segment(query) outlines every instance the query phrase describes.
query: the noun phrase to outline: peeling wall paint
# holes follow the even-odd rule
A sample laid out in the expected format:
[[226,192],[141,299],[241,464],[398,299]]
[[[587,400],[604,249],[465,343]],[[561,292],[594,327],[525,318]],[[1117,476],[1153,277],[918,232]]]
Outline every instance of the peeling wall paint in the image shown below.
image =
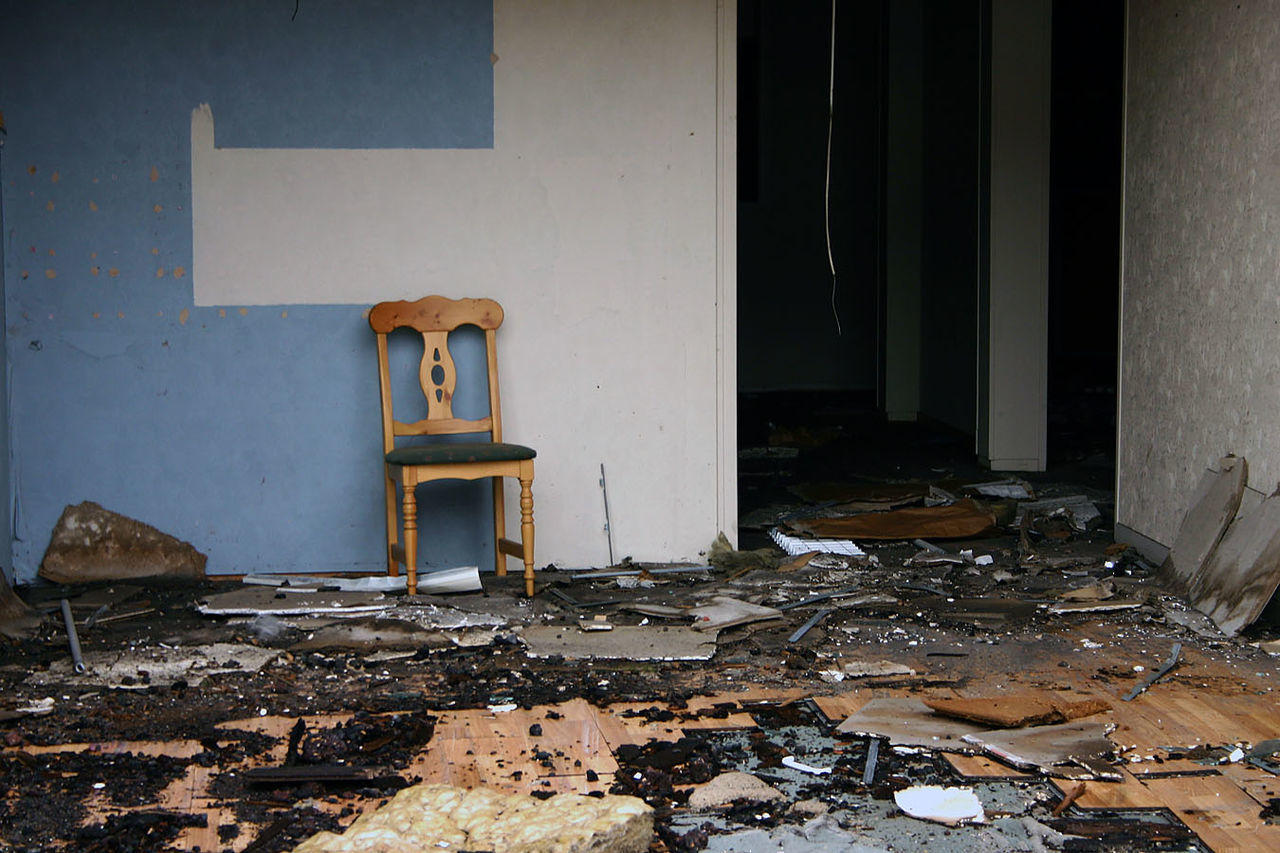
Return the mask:
[[[357,55],[320,56],[284,25],[295,4],[244,0],[194,5],[148,0],[124,8],[28,3],[0,33],[0,99],[8,114],[13,169],[3,175],[9,288],[7,344],[13,375],[13,485],[18,501],[14,564],[32,578],[62,506],[89,499],[189,541],[209,556],[209,571],[380,569],[384,558],[376,368],[365,311],[370,301],[441,291],[453,295],[494,295],[509,309],[502,335],[504,422],[508,437],[538,447],[538,560],[581,564],[607,555],[598,485],[599,464],[609,464],[616,547],[638,559],[694,558],[716,533],[716,4],[713,0],[428,2],[311,0],[300,7],[318,44],[350,39]],[[391,150],[471,161],[492,158],[497,111],[525,130],[521,183],[545,205],[499,242],[485,223],[509,201],[495,180],[479,205],[469,184],[451,186],[451,225],[467,260],[481,259],[481,274],[465,280],[446,267],[419,282],[368,282],[356,297],[317,290],[315,279],[291,278],[282,290],[269,267],[244,270],[241,295],[193,299],[204,268],[193,243],[192,110],[207,102],[216,116],[219,157],[297,166],[305,197],[352,217],[373,217],[376,246],[339,231],[324,235],[350,257],[373,256],[383,268],[421,268],[424,225],[389,207],[354,205],[370,188],[352,162]],[[443,483],[420,497],[427,565],[493,564],[486,483]],[[260,208],[253,221],[279,229],[276,257],[296,258],[306,235],[289,216],[267,224]],[[342,110],[314,107],[326,128],[297,118],[291,99],[305,87],[332,96]],[[532,72],[498,104],[494,69],[519,69],[523,54]],[[387,62],[428,72],[415,90],[383,75]],[[523,41],[505,48],[493,41],[504,26]],[[307,172],[318,161],[344,163],[339,171]],[[329,124],[356,131],[344,141],[328,131]]]
[[1122,318],[1118,522],[1159,544],[1171,544],[1200,472],[1228,452],[1247,457],[1253,486],[1269,493],[1280,476],[1280,276],[1280,16],[1273,1],[1251,0],[1227,4],[1208,0],[1130,0],[1128,29],[1124,264]]
[[[288,314],[195,307],[191,290],[190,111],[202,101],[219,105],[225,139],[251,145],[485,147],[492,143],[492,6],[477,0],[430,2],[308,0],[291,29],[292,2],[76,4],[30,2],[8,4],[0,34],[0,91],[8,132],[0,162],[3,197],[6,355],[11,378],[9,418],[13,465],[7,478],[14,501],[13,562],[20,580],[32,579],[62,507],[88,499],[156,526],[209,554],[209,571],[377,568],[382,562],[382,511],[379,505],[376,366],[361,306],[293,306]],[[484,559],[489,525],[482,523],[483,485],[446,492],[445,508],[432,519],[440,565]]]

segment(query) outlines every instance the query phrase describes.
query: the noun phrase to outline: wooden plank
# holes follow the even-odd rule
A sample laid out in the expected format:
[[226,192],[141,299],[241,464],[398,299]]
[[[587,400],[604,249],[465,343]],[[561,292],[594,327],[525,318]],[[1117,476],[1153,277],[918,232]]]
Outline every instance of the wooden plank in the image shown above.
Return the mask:
[[[1122,782],[1108,782],[1096,780],[1087,780],[1085,792],[1075,801],[1077,806],[1084,809],[1097,808],[1160,808],[1165,806],[1164,801],[1151,793],[1143,783],[1121,768]],[[1077,784],[1074,780],[1052,779],[1052,783],[1063,795]]]
[[1029,774],[988,758],[976,755],[972,756],[949,752],[941,754],[958,773],[968,778],[1001,778],[1024,777]]
[[1221,765],[1219,770],[1257,803],[1260,808],[1269,806],[1272,800],[1280,797],[1280,779],[1261,769],[1244,763]]
[[1226,776],[1159,779],[1150,779],[1145,784],[1152,796],[1164,803],[1208,846],[1217,853],[1280,849],[1280,825],[1266,824],[1259,816],[1258,803]]

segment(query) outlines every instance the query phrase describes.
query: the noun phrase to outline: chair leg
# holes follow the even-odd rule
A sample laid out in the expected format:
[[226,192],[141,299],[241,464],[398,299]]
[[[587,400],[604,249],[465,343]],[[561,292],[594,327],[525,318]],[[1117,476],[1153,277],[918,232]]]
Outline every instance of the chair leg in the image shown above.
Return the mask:
[[503,477],[499,476],[493,478],[493,510],[495,530],[495,570],[497,575],[505,576],[507,572],[506,557],[501,548],[501,540],[506,536],[505,525],[505,511]]
[[395,483],[390,475],[385,475],[385,482],[387,561],[388,576],[395,577],[399,575],[399,566],[394,554],[394,547],[398,542],[398,531]]
[[526,595],[532,597],[534,593],[534,534],[532,484],[532,475],[520,478],[521,537]]
[[416,569],[417,535],[417,514],[415,490],[416,486],[414,479],[406,475],[403,479],[402,486],[403,495],[402,503],[405,561],[407,576],[407,590],[409,594],[416,594],[417,573]]

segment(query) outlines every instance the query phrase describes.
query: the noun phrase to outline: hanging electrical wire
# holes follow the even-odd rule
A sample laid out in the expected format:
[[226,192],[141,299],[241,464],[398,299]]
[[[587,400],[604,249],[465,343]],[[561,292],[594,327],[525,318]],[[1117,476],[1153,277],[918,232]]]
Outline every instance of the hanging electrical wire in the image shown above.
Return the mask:
[[831,237],[830,212],[831,167],[834,114],[834,76],[836,25],[836,0],[832,0],[831,9],[828,118],[824,202],[824,219],[827,254],[831,276],[831,306],[838,336],[843,334],[837,307],[836,271],[834,261]]

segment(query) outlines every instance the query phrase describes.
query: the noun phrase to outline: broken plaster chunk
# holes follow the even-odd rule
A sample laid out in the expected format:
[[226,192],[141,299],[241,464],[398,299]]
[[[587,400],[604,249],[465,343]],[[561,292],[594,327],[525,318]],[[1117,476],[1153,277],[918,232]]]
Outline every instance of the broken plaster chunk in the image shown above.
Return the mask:
[[952,826],[966,823],[985,823],[985,810],[971,788],[931,786],[916,786],[895,792],[894,797],[896,803],[907,815]]
[[90,500],[77,505],[66,507],[54,528],[39,571],[41,577],[54,583],[74,583],[160,576],[204,577],[207,558],[191,545],[144,523],[110,511]]
[[885,660],[878,661],[842,661],[837,668],[820,670],[819,677],[826,683],[839,683],[848,678],[880,677],[903,676],[910,677],[916,674],[913,668],[893,661]]
[[524,794],[508,794],[485,786],[468,789],[442,784],[426,784],[404,789],[385,805],[356,819],[343,835],[322,831],[295,848],[293,853],[356,853],[360,850],[381,853],[416,853],[423,850],[488,850],[497,853],[641,853],[648,849],[653,833],[653,810],[637,797],[609,795],[599,798],[563,793],[544,801]]
[[707,783],[693,790],[688,799],[689,808],[700,811],[712,809],[742,801],[758,803],[779,801],[785,799],[785,794],[764,782],[752,774],[740,771],[730,771],[717,776]]

